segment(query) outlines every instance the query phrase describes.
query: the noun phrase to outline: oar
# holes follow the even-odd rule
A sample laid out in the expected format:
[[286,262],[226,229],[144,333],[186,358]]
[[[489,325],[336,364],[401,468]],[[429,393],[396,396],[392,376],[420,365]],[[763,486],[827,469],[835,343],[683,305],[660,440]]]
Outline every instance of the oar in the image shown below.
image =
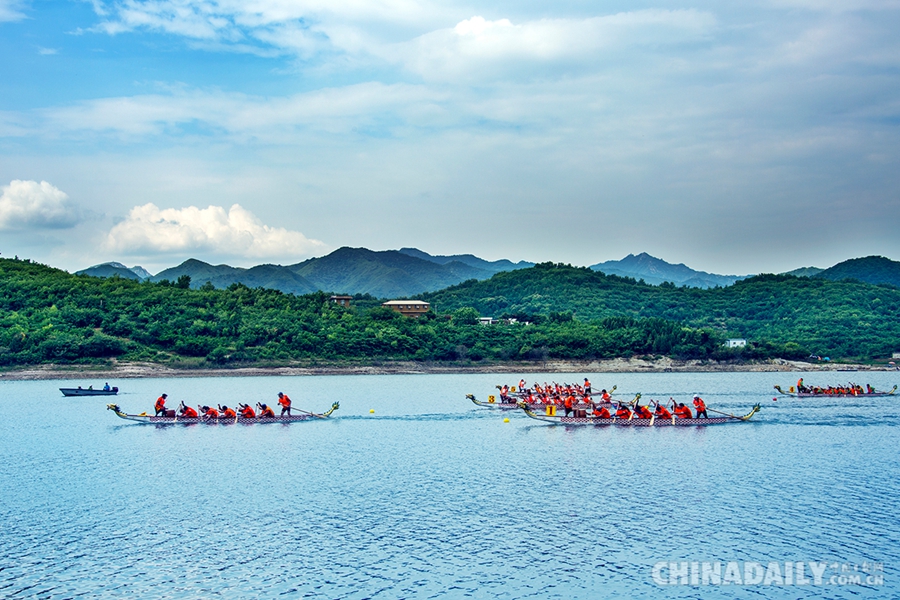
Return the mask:
[[732,414],[723,412],[722,411],[718,411],[707,407],[707,410],[716,413],[733,418],[739,420],[745,420],[740,417],[738,417]]
[[320,418],[324,419],[327,418],[323,415],[307,411],[302,410],[302,409],[292,407],[291,406],[292,410],[296,410],[299,412],[303,413]]

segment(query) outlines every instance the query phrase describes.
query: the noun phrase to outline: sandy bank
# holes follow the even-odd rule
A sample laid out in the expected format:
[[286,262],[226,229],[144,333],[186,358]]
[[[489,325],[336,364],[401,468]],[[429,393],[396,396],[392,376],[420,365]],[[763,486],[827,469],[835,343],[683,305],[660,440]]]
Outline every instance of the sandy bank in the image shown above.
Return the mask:
[[0,381],[71,379],[114,380],[136,378],[235,376],[367,375],[394,374],[497,373],[513,374],[530,373],[642,373],[665,372],[749,372],[832,371],[845,370],[876,371],[895,370],[887,365],[855,365],[788,361],[779,359],[749,363],[720,363],[712,361],[679,361],[666,358],[651,360],[633,358],[592,361],[564,361],[451,364],[444,363],[394,362],[381,362],[368,365],[333,365],[311,366],[180,369],[151,363],[122,363],[103,367],[46,365],[0,372]]

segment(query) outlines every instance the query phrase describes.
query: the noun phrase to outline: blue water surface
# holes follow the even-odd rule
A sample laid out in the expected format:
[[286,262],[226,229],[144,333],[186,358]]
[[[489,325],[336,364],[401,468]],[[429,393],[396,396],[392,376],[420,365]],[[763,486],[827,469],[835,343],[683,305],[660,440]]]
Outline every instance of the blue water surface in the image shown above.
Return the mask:
[[[791,386],[799,374],[757,373],[687,374],[515,374],[501,375],[426,375],[140,379],[110,381],[122,390],[118,397],[63,398],[57,388],[105,383],[83,380],[0,383],[0,597],[7,598],[891,598],[900,597],[900,488],[898,399],[774,399],[772,385]],[[464,398],[468,392],[485,399],[500,382],[513,384],[525,380],[572,382],[589,375],[596,388],[618,386],[616,397],[688,401],[699,392],[712,408],[743,415],[757,401],[764,408],[751,422],[701,428],[624,428],[544,425],[518,412],[478,408]],[[828,562],[831,576],[839,566],[880,564],[883,583],[834,585],[662,585],[651,576],[661,561]],[[120,420],[104,406],[113,400],[129,413],[149,412],[157,395],[167,392],[170,405],[275,402],[278,390],[288,393],[299,408],[322,412],[336,399],[342,405],[332,418],[284,425],[150,426]],[[900,382],[900,373],[803,373],[808,385],[836,385],[850,380],[884,389]]]

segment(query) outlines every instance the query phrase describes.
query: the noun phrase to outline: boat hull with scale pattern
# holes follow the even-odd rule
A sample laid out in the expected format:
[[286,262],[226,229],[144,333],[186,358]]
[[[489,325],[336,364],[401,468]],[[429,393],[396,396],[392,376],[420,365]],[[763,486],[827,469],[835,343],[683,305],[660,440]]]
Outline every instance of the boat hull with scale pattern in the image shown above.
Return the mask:
[[139,414],[128,414],[121,411],[118,405],[112,404],[107,405],[107,409],[113,411],[119,418],[144,424],[163,425],[181,425],[204,424],[208,425],[251,424],[290,423],[305,421],[309,420],[326,419],[339,408],[339,402],[335,402],[329,410],[321,414],[305,412],[289,415],[277,415],[273,417],[263,417],[245,418],[239,415],[227,418],[209,418],[204,416],[194,417],[183,417],[179,416],[171,417],[149,415],[145,413]]

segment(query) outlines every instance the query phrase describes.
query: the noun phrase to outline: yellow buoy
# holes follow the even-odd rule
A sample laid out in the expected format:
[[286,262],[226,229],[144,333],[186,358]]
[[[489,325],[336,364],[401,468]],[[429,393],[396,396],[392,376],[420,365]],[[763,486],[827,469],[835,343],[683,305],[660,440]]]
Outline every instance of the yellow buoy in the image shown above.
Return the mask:
[[370,414],[373,414],[375,412],[374,409],[370,409]]
[[503,422],[506,423],[510,422],[509,418],[504,418]]

